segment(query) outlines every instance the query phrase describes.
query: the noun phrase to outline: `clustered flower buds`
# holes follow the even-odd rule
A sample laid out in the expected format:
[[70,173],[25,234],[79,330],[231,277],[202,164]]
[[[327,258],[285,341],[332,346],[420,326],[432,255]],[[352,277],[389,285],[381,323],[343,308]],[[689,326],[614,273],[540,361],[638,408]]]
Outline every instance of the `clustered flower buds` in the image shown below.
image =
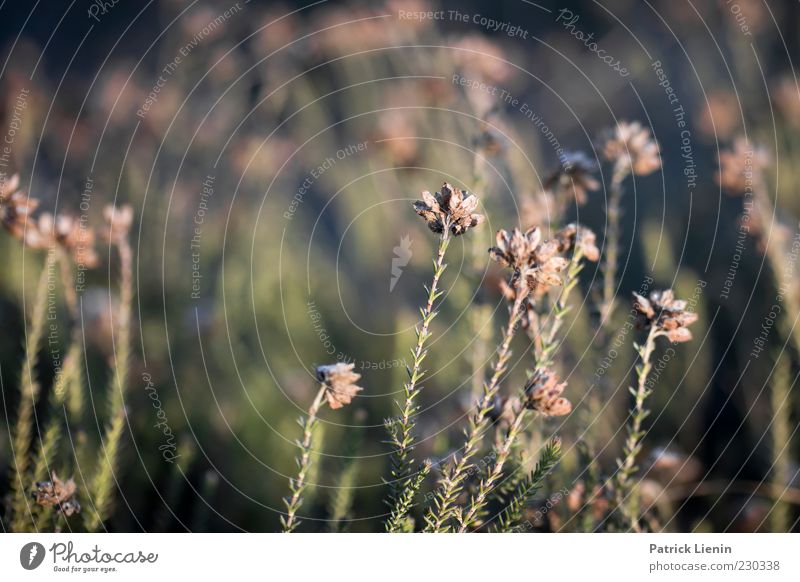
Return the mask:
[[692,334],[687,327],[699,319],[697,314],[687,310],[687,302],[675,299],[672,290],[655,291],[650,294],[649,298],[645,298],[634,292],[634,307],[638,314],[637,324],[640,329],[656,328],[659,333],[665,335],[671,342],[684,342],[692,340]]
[[567,385],[566,381],[559,384],[559,380],[554,372],[548,369],[537,368],[525,386],[525,407],[534,410],[546,416],[562,416],[571,412],[572,404],[562,394]]
[[38,207],[38,201],[31,198],[25,193],[18,190],[19,184],[19,177],[15,175],[0,185],[0,221],[4,229],[15,238],[31,246],[38,244],[37,232],[33,229],[26,225],[29,215]]
[[442,233],[447,227],[454,236],[462,235],[469,229],[481,224],[485,218],[482,214],[473,213],[478,204],[478,199],[473,195],[454,187],[448,183],[444,183],[439,192],[432,194],[428,191],[422,191],[423,200],[414,202],[413,206],[418,215],[425,219],[430,229],[436,233]]
[[591,175],[596,169],[596,164],[582,152],[567,152],[562,159],[562,167],[548,178],[544,183],[544,188],[562,197],[566,194],[573,195],[577,205],[584,205],[587,201],[587,192],[599,189],[601,184]]
[[596,244],[596,234],[590,229],[574,223],[570,223],[555,233],[555,240],[558,245],[558,252],[564,255],[573,248],[581,253],[583,257],[592,262],[597,262],[600,257],[600,252]]
[[107,226],[100,232],[102,238],[111,244],[125,244],[133,221],[133,210],[131,206],[126,204],[120,207],[116,207],[112,205],[106,206],[104,210],[104,218]]
[[558,243],[554,241],[543,241],[540,227],[534,227],[523,233],[516,228],[511,232],[503,230],[498,231],[496,238],[497,246],[489,249],[490,257],[502,266],[513,269],[515,278],[526,283],[528,291],[534,294],[543,293],[550,287],[561,284],[560,274],[568,264],[567,260],[558,255]]
[[35,489],[32,494],[37,504],[44,507],[53,507],[67,517],[80,512],[81,507],[75,496],[77,490],[77,486],[72,478],[65,481],[60,480],[54,471],[50,481],[44,481],[35,483]]
[[338,363],[333,365],[323,365],[317,367],[316,372],[318,380],[326,386],[325,397],[331,409],[338,409],[350,403],[357,393],[364,389],[354,384],[361,378],[360,374],[353,372],[355,364]]
[[650,130],[644,127],[638,122],[619,122],[615,128],[608,131],[602,136],[602,147],[605,158],[625,168],[631,168],[634,174],[643,176],[652,173],[661,167],[660,151],[658,144],[651,136]]
[[92,229],[70,216],[60,215],[56,217],[46,212],[39,215],[38,220],[31,218],[31,214],[38,206],[38,200],[31,198],[18,190],[19,180],[16,175],[0,187],[0,221],[5,229],[14,237],[30,248],[39,250],[57,247],[61,249],[83,268],[95,268],[99,261],[94,247],[95,235]]
[[754,189],[755,178],[768,166],[771,160],[769,154],[762,148],[751,146],[745,137],[739,137],[734,141],[732,149],[720,152],[719,157],[720,168],[716,176],[717,182],[727,191],[732,194],[740,194]]

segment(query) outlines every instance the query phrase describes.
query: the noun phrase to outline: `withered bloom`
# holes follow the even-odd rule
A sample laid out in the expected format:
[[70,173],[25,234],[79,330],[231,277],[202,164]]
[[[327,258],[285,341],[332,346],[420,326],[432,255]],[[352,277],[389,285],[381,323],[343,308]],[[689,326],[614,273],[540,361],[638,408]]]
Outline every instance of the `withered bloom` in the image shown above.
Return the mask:
[[109,205],[104,208],[104,218],[106,223],[106,227],[100,231],[102,238],[112,244],[117,244],[124,243],[127,239],[133,220],[133,210],[131,206],[126,204],[120,207]]
[[80,512],[81,508],[75,497],[77,491],[77,487],[72,477],[66,481],[60,480],[54,471],[50,481],[44,481],[35,483],[35,488],[32,494],[35,501],[38,505],[45,507],[53,507],[68,517],[76,513]]
[[727,191],[732,194],[739,194],[753,190],[754,186],[760,178],[761,173],[770,163],[770,156],[763,148],[751,146],[745,137],[739,137],[734,142],[730,150],[721,151],[719,155],[720,168],[716,175],[717,182]]
[[497,246],[489,249],[490,257],[502,266],[513,269],[515,280],[525,281],[528,291],[534,294],[540,294],[544,292],[551,286],[562,284],[560,274],[568,264],[567,260],[558,255],[558,243],[554,241],[543,241],[540,227],[534,227],[523,233],[517,228],[510,232],[503,230],[498,231],[496,238]]
[[31,198],[23,192],[18,190],[19,184],[19,175],[15,175],[0,185],[0,222],[5,230],[15,238],[33,248],[44,248],[45,245],[40,242],[37,230],[27,223],[30,215],[38,206],[38,200]]
[[572,408],[571,402],[562,396],[564,390],[567,386],[566,382],[559,383],[559,379],[553,371],[546,369],[537,369],[525,385],[525,407],[534,410],[546,416],[562,416],[571,412]]
[[456,236],[463,234],[469,229],[481,224],[485,218],[482,214],[473,213],[478,204],[478,199],[473,195],[454,187],[448,183],[444,183],[439,192],[432,194],[428,191],[422,191],[423,200],[414,202],[413,206],[418,215],[425,219],[430,229],[436,233],[442,233],[445,227],[449,228],[450,232]]
[[570,195],[574,195],[575,200],[578,205],[584,205],[587,201],[587,192],[599,189],[601,184],[591,175],[596,169],[596,164],[582,152],[569,152],[564,155],[561,168],[550,176],[544,183],[544,188],[552,192],[561,198],[565,198]]
[[95,235],[91,228],[81,226],[79,222],[70,216],[60,215],[55,218],[50,213],[43,213],[39,218],[37,227],[39,235],[62,248],[67,254],[71,256],[75,263],[86,268],[93,268],[97,266],[99,260],[94,248]]
[[650,294],[649,298],[645,298],[634,292],[634,307],[638,313],[638,326],[643,329],[655,327],[659,333],[665,335],[671,342],[684,342],[692,340],[692,334],[687,327],[699,319],[697,314],[687,310],[687,302],[675,299],[672,290],[655,291]]
[[333,365],[325,365],[317,367],[316,372],[318,380],[325,385],[326,389],[325,394],[326,399],[331,409],[338,409],[350,403],[357,393],[364,389],[354,384],[361,378],[360,374],[353,372],[355,364],[338,363]]
[[638,122],[620,122],[616,127],[605,132],[601,138],[603,153],[606,159],[625,168],[631,168],[634,174],[643,176],[652,173],[661,167],[660,151],[658,144],[652,137],[649,129],[645,128]]
[[573,248],[580,251],[583,257],[592,262],[597,262],[600,257],[600,252],[596,244],[596,234],[590,229],[575,223],[571,223],[555,232],[555,239],[558,245],[558,252],[564,255]]

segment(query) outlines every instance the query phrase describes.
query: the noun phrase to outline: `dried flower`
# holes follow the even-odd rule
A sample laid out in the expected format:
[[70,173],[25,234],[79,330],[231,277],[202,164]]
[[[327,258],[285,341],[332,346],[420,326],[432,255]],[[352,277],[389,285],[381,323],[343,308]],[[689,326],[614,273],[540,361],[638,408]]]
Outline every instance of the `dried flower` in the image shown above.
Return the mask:
[[564,199],[573,195],[578,205],[584,205],[587,201],[587,191],[600,189],[600,184],[592,174],[596,169],[596,164],[582,152],[566,152],[562,160],[562,167],[548,178],[544,183],[544,188]]
[[603,153],[606,159],[625,168],[631,168],[636,175],[648,175],[661,167],[660,151],[658,144],[651,136],[650,130],[644,127],[638,122],[620,122],[615,128],[605,132],[601,138]]
[[570,401],[561,396],[568,383],[564,382],[560,383],[554,371],[542,368],[535,370],[525,387],[525,407],[534,410],[546,416],[564,416],[573,410]]
[[43,242],[47,242],[48,247],[54,244],[59,246],[72,257],[76,264],[86,268],[93,268],[97,266],[99,260],[94,248],[95,235],[91,228],[81,226],[79,222],[70,216],[60,215],[55,218],[49,213],[43,213],[39,218],[36,229]]
[[[559,244],[555,241],[543,241],[540,227],[534,227],[523,233],[517,228],[510,232],[503,230],[498,231],[496,238],[497,246],[489,249],[490,257],[502,266],[512,268],[514,272],[514,280],[521,280],[526,282],[528,291],[534,294],[540,294],[544,292],[551,286],[562,284],[560,274],[568,264],[567,260],[557,255]],[[504,289],[506,296],[508,290]]]
[[355,384],[361,377],[360,374],[353,372],[355,364],[338,363],[333,365],[325,365],[317,367],[316,372],[318,380],[324,384],[326,388],[325,397],[331,409],[338,409],[350,403],[355,395],[363,389]]
[[596,244],[596,235],[591,229],[574,223],[570,223],[555,233],[555,239],[558,245],[558,252],[563,255],[573,248],[580,251],[586,259],[593,262],[597,262],[600,257],[600,252]]
[[126,204],[120,207],[116,207],[112,205],[106,206],[104,210],[104,218],[107,226],[100,232],[103,239],[112,244],[123,244],[127,239],[133,220],[133,210],[131,206]]
[[422,192],[423,200],[414,202],[413,206],[416,212],[427,221],[429,227],[433,232],[442,233],[445,227],[449,228],[452,234],[456,236],[463,234],[469,229],[484,222],[485,216],[472,212],[477,208],[478,200],[475,195],[471,195],[466,192],[452,186],[448,183],[444,183],[440,191],[433,194],[427,191]]
[[19,175],[14,175],[8,181],[4,180],[0,186],[0,221],[7,232],[25,244],[34,248],[44,248],[43,244],[39,242],[38,232],[27,223],[29,216],[38,207],[38,200],[31,198],[25,193],[18,190],[19,184]]
[[50,481],[44,481],[35,483],[35,489],[32,495],[38,505],[45,507],[54,507],[65,515],[70,516],[81,511],[81,506],[75,498],[77,487],[72,477],[66,481],[60,480],[54,471]]
[[752,147],[745,137],[739,137],[734,141],[732,149],[720,152],[719,157],[720,167],[716,177],[718,183],[730,193],[737,194],[752,191],[757,178],[760,174],[770,163],[770,157],[765,149],[758,147]]
[[687,302],[675,299],[672,290],[655,291],[650,294],[649,298],[645,298],[634,292],[634,307],[638,313],[638,319],[637,323],[640,328],[649,328],[655,326],[659,332],[666,336],[673,342],[685,342],[693,339],[688,327],[698,319],[697,314],[687,310]]

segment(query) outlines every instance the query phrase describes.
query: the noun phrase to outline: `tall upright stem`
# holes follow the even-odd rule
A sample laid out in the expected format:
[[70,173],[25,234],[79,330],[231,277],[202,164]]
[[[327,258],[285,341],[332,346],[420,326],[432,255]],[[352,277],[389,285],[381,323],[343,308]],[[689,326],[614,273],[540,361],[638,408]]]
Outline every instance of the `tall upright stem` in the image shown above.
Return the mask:
[[323,404],[326,388],[323,383],[309,409],[303,425],[303,438],[299,444],[301,453],[297,460],[298,466],[298,475],[290,481],[291,496],[284,500],[287,507],[287,514],[285,518],[281,518],[284,533],[291,533],[299,524],[297,517],[297,512],[302,502],[302,493],[306,486],[306,480],[311,464],[312,441],[318,413]]

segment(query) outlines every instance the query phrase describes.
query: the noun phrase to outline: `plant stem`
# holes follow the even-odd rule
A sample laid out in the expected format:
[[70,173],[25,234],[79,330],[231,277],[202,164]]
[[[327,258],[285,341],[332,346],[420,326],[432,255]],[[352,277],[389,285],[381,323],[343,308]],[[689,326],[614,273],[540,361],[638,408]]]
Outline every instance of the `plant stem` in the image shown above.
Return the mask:
[[522,316],[523,304],[527,296],[527,287],[518,277],[515,283],[516,296],[509,313],[509,318],[503,333],[502,343],[498,346],[492,376],[483,386],[483,396],[477,407],[477,412],[470,420],[462,456],[449,473],[444,478],[434,500],[435,509],[431,506],[426,516],[426,531],[443,532],[448,521],[455,516],[455,501],[462,492],[465,479],[468,475],[469,463],[479,450],[485,431],[489,424],[488,413],[494,404],[493,400],[499,389],[500,381],[505,372],[511,353],[510,346]]
[[391,456],[391,486],[390,505],[394,513],[404,495],[404,491],[410,484],[413,462],[411,455],[414,445],[414,437],[412,433],[416,423],[414,416],[418,409],[416,401],[422,387],[417,385],[426,373],[421,367],[427,353],[425,345],[430,336],[429,326],[437,314],[434,308],[435,301],[443,294],[437,289],[446,266],[444,259],[450,240],[449,224],[445,224],[440,238],[436,257],[433,262],[434,272],[431,284],[427,289],[428,295],[425,307],[421,308],[421,324],[416,329],[417,342],[411,352],[413,365],[407,369],[409,379],[404,385],[405,402],[400,408],[401,412],[399,417],[387,423],[390,433],[390,442],[394,449]]
[[459,525],[458,530],[459,534],[465,532],[471,527],[475,525],[480,512],[486,504],[488,496],[493,490],[495,485],[502,475],[504,466],[509,457],[514,443],[522,428],[522,422],[526,415],[527,409],[523,407],[517,412],[505,438],[497,450],[495,462],[489,474],[480,481],[477,492],[471,498],[465,512],[458,516]]
[[11,526],[13,532],[25,532],[31,524],[31,516],[26,489],[29,485],[28,480],[28,470],[30,463],[30,448],[34,425],[34,408],[41,387],[35,377],[35,369],[38,357],[38,348],[43,336],[46,318],[48,288],[51,278],[51,272],[55,264],[56,252],[51,249],[47,254],[44,266],[37,285],[29,329],[27,333],[22,371],[19,409],[13,439],[13,465],[11,477],[12,512],[13,518]]
[[619,163],[615,165],[610,188],[607,211],[607,217],[608,225],[605,246],[604,261],[602,267],[603,278],[602,285],[602,296],[599,308],[601,327],[609,324],[615,305],[614,299],[620,242],[621,203],[623,192],[622,183],[629,174],[629,166]]
[[636,367],[637,379],[637,387],[628,389],[635,399],[634,407],[630,412],[629,423],[627,429],[628,434],[624,448],[624,459],[618,461],[616,496],[617,506],[622,514],[628,521],[632,530],[637,532],[641,531],[639,523],[639,501],[632,478],[637,469],[636,464],[636,458],[642,447],[642,440],[645,434],[642,430],[642,424],[650,412],[645,407],[645,401],[652,391],[647,384],[649,374],[651,370],[651,357],[655,348],[656,339],[663,333],[654,324],[649,330],[645,345],[635,345],[641,361]]
[[322,384],[310,408],[303,424],[303,439],[298,444],[301,454],[297,461],[299,470],[297,476],[290,480],[291,497],[283,499],[287,509],[287,516],[281,518],[284,533],[291,533],[299,524],[296,515],[299,508],[302,503],[302,493],[306,486],[306,479],[311,463],[311,453],[314,430],[317,420],[317,415],[324,402],[326,387]]

